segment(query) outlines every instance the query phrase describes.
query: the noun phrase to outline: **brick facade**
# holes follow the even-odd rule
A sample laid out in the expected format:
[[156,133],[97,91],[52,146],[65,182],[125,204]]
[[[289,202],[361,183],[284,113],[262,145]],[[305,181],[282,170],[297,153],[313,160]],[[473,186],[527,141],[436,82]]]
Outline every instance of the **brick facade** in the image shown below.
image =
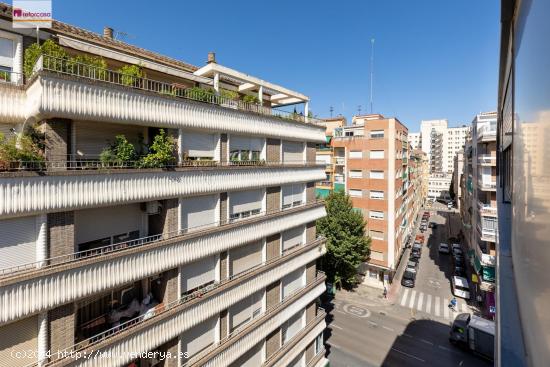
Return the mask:
[[163,273],[161,282],[162,286],[162,301],[164,304],[172,302],[179,299],[178,288],[178,282],[179,278],[178,277],[179,271],[176,267],[175,269],[169,270]]
[[[71,120],[61,119],[56,119],[54,120],[46,120],[43,124],[45,140],[45,157],[47,161],[66,161],[71,150],[71,145],[70,141],[72,124]],[[53,169],[64,170],[65,168],[60,165]]]
[[[72,211],[65,212],[51,213],[47,214],[48,238],[49,257],[55,257],[74,253],[76,251],[74,225],[74,212]],[[52,260],[52,263],[63,262],[63,258],[58,260]]]
[[281,330],[283,330],[279,327],[271,333],[266,337],[266,358],[270,357],[281,348],[282,333]]
[[280,257],[281,253],[281,237],[280,233],[279,233],[266,237],[266,260],[269,261],[276,258]]
[[220,194],[220,222],[221,224],[225,224],[227,222],[228,218],[228,196],[227,192],[223,192],[221,193]]
[[281,292],[280,285],[281,284],[280,280],[271,284],[267,287],[266,288],[266,308],[269,309],[274,306],[280,303],[281,296]]
[[278,139],[273,139],[269,138],[267,139],[266,160],[269,162],[280,162],[281,160],[281,141]]
[[[170,340],[164,344],[158,347],[158,351],[161,352],[167,353],[168,351],[173,356],[177,356],[178,354],[178,348],[179,338],[177,337]],[[166,358],[163,365],[165,367],[177,367],[180,365],[179,362],[179,358]]]
[[163,207],[162,212],[164,216],[164,224],[162,233],[166,234],[170,232],[174,232],[178,230],[178,220],[179,202],[177,198],[172,199],[167,199],[163,201]]
[[310,243],[314,241],[316,238],[316,223],[314,222],[310,222],[306,224],[306,243]]
[[221,312],[220,313],[220,340],[221,340],[228,336],[228,312],[229,311],[225,310]]
[[316,276],[316,261],[313,261],[306,265],[306,284],[309,284],[314,281],[314,280]]
[[312,164],[316,163],[316,144],[312,142],[308,142],[306,148],[306,162],[310,164]]
[[227,162],[228,152],[228,138],[227,134],[220,134],[220,162]]
[[273,186],[275,187],[270,187],[266,188],[266,202],[267,212],[270,213],[280,210],[281,206],[281,187],[279,186]]
[[74,334],[75,336],[75,324],[76,316],[74,303],[70,303],[53,309],[48,312],[49,328],[49,348],[52,352],[53,355],[52,360],[56,360],[55,353],[73,345],[75,341]]
[[308,182],[306,185],[306,202],[309,203],[313,202],[316,198],[315,189],[315,183],[313,182]]
[[222,281],[228,278],[228,253],[229,252],[225,251],[220,254],[220,280]]

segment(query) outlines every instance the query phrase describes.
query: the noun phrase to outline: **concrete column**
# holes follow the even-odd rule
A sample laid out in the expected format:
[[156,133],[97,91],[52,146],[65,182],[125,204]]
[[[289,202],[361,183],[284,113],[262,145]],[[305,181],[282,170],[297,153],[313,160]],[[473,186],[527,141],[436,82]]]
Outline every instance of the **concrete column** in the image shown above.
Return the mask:
[[48,256],[47,228],[47,214],[39,214],[36,219],[36,226],[38,230],[38,234],[36,242],[36,253],[37,267],[41,267],[46,265],[46,260]]
[[263,104],[263,86],[260,86],[258,90],[258,96],[259,102],[262,106]]
[[178,160],[178,164],[181,164],[183,160],[183,145],[182,147],[183,141],[183,130],[178,128],[177,150]]
[[304,107],[304,113],[305,121],[308,122],[309,106],[309,101],[306,101]]
[[38,364],[39,367],[45,366],[48,361],[47,353],[48,349],[49,342],[48,344],[49,337],[48,336],[48,315],[47,311],[42,313],[38,314],[38,336],[37,340]]
[[214,75],[213,86],[216,93],[217,94],[219,95],[219,73],[215,73]]

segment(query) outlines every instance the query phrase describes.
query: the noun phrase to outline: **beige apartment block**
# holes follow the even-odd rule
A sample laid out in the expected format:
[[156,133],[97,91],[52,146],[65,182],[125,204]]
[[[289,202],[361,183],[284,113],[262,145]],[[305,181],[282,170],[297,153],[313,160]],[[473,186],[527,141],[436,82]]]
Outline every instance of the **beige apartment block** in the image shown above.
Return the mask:
[[[323,336],[325,313],[317,308],[317,299],[325,290],[325,275],[316,269],[316,260],[325,253],[325,240],[315,233],[315,221],[326,215],[323,202],[315,199],[315,182],[325,179],[325,165],[316,164],[316,144],[325,144],[325,127],[308,115],[309,98],[303,94],[219,64],[212,52],[203,66],[195,66],[113,39],[109,27],[102,35],[54,20],[52,28],[39,30],[40,43],[51,41],[63,50],[65,57],[44,55],[37,59],[32,72],[23,73],[23,51],[36,41],[35,34],[11,28],[12,7],[0,3],[0,43],[0,91],[0,131],[9,138],[25,138],[32,130],[38,143],[37,153],[44,161],[0,160],[0,349],[0,366],[176,366],[326,366]],[[137,156],[148,154],[142,147],[162,138],[162,131],[173,140],[173,159],[158,163],[151,150],[148,162],[106,158],[106,149],[121,135],[136,148]],[[286,113],[275,108],[292,103],[304,108],[301,114]],[[122,73],[121,66],[140,65],[141,74]],[[81,358],[92,351],[112,356],[108,358]],[[38,351],[27,358],[13,357],[24,350]],[[159,353],[171,352],[173,357],[162,362]]]
[[334,130],[341,127],[346,126],[347,123],[345,117],[341,116],[332,118],[322,119],[320,123],[325,127],[326,143],[317,145],[316,158],[317,164],[325,164],[325,171],[326,175],[325,179],[316,183],[316,195],[322,198],[326,197],[333,189],[335,180],[334,173],[335,162],[334,157],[334,149],[331,144],[334,134]]

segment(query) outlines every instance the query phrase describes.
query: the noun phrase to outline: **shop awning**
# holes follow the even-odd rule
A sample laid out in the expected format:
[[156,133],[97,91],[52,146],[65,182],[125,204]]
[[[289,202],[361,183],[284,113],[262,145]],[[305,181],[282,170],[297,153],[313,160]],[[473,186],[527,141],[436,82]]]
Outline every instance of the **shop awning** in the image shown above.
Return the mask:
[[494,267],[486,266],[487,267],[483,267],[482,274],[484,282],[485,281],[494,282],[495,278],[495,269]]
[[330,144],[331,140],[332,140],[332,136],[326,136],[326,143],[329,144]]

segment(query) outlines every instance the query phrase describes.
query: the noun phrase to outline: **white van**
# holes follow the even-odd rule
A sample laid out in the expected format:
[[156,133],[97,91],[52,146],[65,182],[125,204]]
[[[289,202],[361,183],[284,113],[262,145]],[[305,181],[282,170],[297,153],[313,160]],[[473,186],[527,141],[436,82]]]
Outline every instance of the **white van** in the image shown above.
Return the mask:
[[470,290],[468,282],[466,278],[458,276],[453,276],[452,279],[452,291],[454,296],[469,300],[470,298]]

